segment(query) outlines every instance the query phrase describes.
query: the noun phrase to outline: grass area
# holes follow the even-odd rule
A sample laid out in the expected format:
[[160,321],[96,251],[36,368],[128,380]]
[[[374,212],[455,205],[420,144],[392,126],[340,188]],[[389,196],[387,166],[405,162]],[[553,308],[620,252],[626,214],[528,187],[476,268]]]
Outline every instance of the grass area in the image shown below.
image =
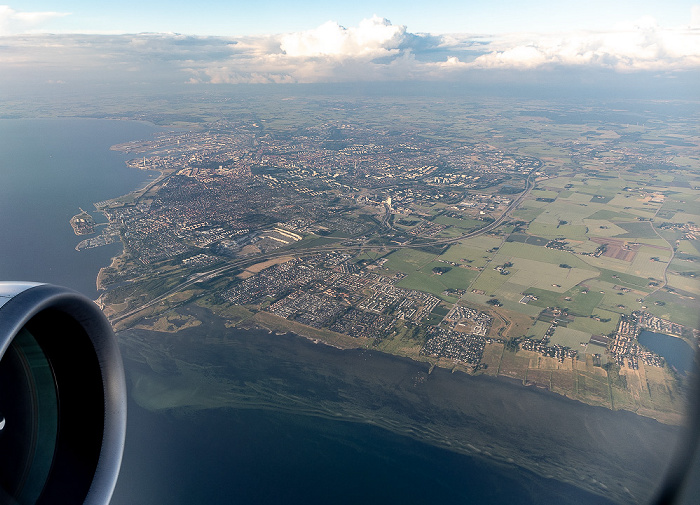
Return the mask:
[[[592,369],[592,366],[585,366],[585,368],[577,370],[576,377],[576,388],[577,398],[587,403],[594,405],[600,405],[612,409],[610,387],[604,371],[600,369],[600,373]],[[586,355],[586,361],[591,359],[590,355]]]
[[585,225],[559,225],[556,223],[542,223],[535,220],[528,228],[528,232],[538,236],[540,236],[552,239],[561,238],[572,240],[585,240],[588,229]]
[[520,243],[506,242],[501,247],[499,251],[499,255],[510,256],[516,258],[523,258],[552,264],[554,266],[561,264],[567,264],[575,268],[594,270],[591,266],[572,253],[533,245]]
[[646,221],[638,222],[640,221],[624,222],[617,223],[617,226],[626,231],[616,237],[620,238],[658,238],[650,222]]
[[565,292],[582,282],[593,277],[597,277],[597,273],[589,269],[573,268],[563,268],[558,265],[532,260],[520,258],[512,258],[513,267],[508,269],[512,271],[509,281],[523,286],[527,286],[559,292]]
[[[596,291],[586,290],[586,288],[576,286],[563,293],[531,287],[526,290],[527,293],[535,295],[539,298],[531,301],[527,304],[539,307],[553,307],[568,308],[574,315],[585,316],[591,315],[595,312],[598,305],[602,300],[604,295]],[[570,297],[570,301],[565,299]]]
[[493,254],[486,251],[491,248],[472,247],[460,243],[450,246],[439,258],[439,259],[456,263],[461,263],[473,268],[477,268],[482,267],[487,264]]
[[649,285],[649,279],[612,270],[606,269],[601,269],[598,280],[638,290],[646,291],[650,290]]
[[581,349],[580,344],[582,342],[587,343],[591,336],[591,334],[583,331],[561,326],[556,328],[556,329],[550,341],[552,345],[556,344],[568,347],[577,350]]
[[408,273],[412,271],[420,270],[424,266],[435,259],[436,255],[410,248],[401,249],[387,256],[387,261],[384,266],[392,271]]
[[499,288],[509,280],[507,276],[502,275],[498,272],[488,267],[483,271],[482,271],[473,283],[468,287],[472,290],[479,290],[484,291],[487,296],[495,295]]
[[203,323],[190,314],[180,314],[174,311],[172,311],[164,315],[157,317],[152,320],[145,320],[135,326],[135,328],[144,329],[161,332],[174,333],[189,328],[198,326]]
[[228,326],[234,326],[239,323],[253,317],[255,313],[239,305],[232,305],[228,303],[224,303],[218,304],[207,298],[202,298],[194,302],[200,306],[209,309],[216,315],[225,319]]
[[584,225],[588,227],[588,236],[603,237],[611,237],[627,233],[627,231],[611,221],[600,219],[584,219],[583,221]]
[[601,209],[590,215],[589,215],[587,219],[594,220],[605,220],[618,222],[619,221],[633,220],[637,218],[635,215],[623,211],[619,211],[607,209]]
[[640,277],[647,278],[663,279],[663,275],[667,264],[670,259],[670,251],[642,246],[627,270],[627,273]]
[[508,351],[504,351],[500,364],[498,373],[502,376],[523,380],[525,380],[527,370],[530,363],[530,354],[526,351],[519,351],[516,353]]
[[357,338],[324,329],[318,329],[274,315],[268,312],[261,311],[255,314],[252,320],[273,331],[288,332],[292,332],[298,335],[323,341],[324,343],[345,349],[365,347],[370,343],[366,338],[359,337]]
[[574,321],[568,324],[567,328],[578,330],[589,333],[589,334],[606,335],[616,330],[619,319],[619,314],[601,309],[596,309],[593,314],[600,319],[599,320],[589,317],[575,317]]
[[496,376],[500,367],[501,358],[505,351],[504,348],[505,348],[504,344],[498,343],[491,343],[486,345],[483,354],[481,363],[486,366],[484,368],[484,374]]
[[445,263],[435,262],[430,262],[417,272],[415,270],[406,272],[409,275],[397,283],[397,286],[412,289],[428,292],[445,300],[454,303],[458,298],[442,294],[447,289],[466,289],[477,274],[477,272],[457,267],[452,267],[450,271],[439,275],[432,272],[432,268],[437,267],[444,267]]
[[538,207],[531,205],[529,201],[528,203],[520,207],[515,211],[513,212],[512,216],[516,219],[525,221],[530,222],[537,218],[544,211],[544,207]]
[[668,285],[677,290],[678,290],[695,295],[700,295],[700,277],[696,276],[695,278],[679,275],[671,271],[668,276]]
[[[698,313],[698,300],[687,297],[683,297],[663,290],[660,290],[644,299],[644,305],[648,307],[646,310],[658,317],[669,320],[694,328],[700,328],[700,317]],[[656,305],[655,302],[663,303],[663,305]]]
[[544,336],[546,332],[550,327],[550,323],[543,321],[538,320],[531,326],[527,333],[527,336],[536,340],[541,340]]
[[386,352],[395,355],[407,357],[419,361],[428,361],[429,359],[425,356],[421,356],[419,353],[422,346],[422,343],[416,340],[406,337],[404,333],[397,333],[381,339],[376,345],[373,342],[373,348],[383,352]]

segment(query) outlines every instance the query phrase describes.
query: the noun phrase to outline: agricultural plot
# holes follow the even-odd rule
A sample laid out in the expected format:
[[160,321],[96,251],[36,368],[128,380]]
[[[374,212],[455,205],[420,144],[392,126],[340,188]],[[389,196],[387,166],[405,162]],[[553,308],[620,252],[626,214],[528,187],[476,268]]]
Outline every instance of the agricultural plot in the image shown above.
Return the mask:
[[619,238],[650,238],[654,239],[659,238],[652,227],[652,223],[648,221],[634,221],[632,222],[621,222],[617,225],[625,231],[617,236]]
[[599,280],[641,291],[651,291],[648,285],[649,281],[648,279],[632,275],[609,269],[601,268],[600,273]]
[[568,328],[585,332],[594,335],[606,335],[611,333],[616,330],[619,320],[619,314],[595,307],[593,317],[575,317],[574,321],[568,324]]
[[534,354],[526,351],[519,351],[516,353],[505,351],[502,356],[498,373],[499,375],[522,380],[525,378],[526,372],[529,366],[531,355]]
[[[626,273],[630,266],[630,262],[624,260],[606,256],[601,256],[599,257],[586,257],[585,261],[590,267],[594,267],[599,270],[605,270],[613,272],[613,275],[621,275],[619,274],[629,275],[632,277],[638,277]],[[649,284],[647,279],[644,284],[645,285]]]
[[[520,313],[534,318],[541,312],[540,308],[532,306],[520,304],[519,302],[514,299],[510,298],[505,298],[499,290],[496,296],[503,305],[503,307],[511,311]],[[522,292],[522,287],[518,286],[515,288],[521,292]]]
[[696,295],[700,295],[700,277],[696,276],[695,278],[680,275],[676,273],[670,273],[668,276],[668,285],[673,288],[681,291],[685,293],[690,293]]
[[528,231],[534,235],[545,237],[549,239],[562,238],[572,240],[585,240],[587,231],[587,227],[584,225],[560,225],[556,223],[542,223],[536,220],[530,224]]
[[641,277],[659,279],[663,279],[665,269],[670,259],[670,253],[666,250],[642,246],[629,267],[626,273]]
[[540,387],[550,388],[551,384],[552,370],[528,369],[526,372],[526,376],[525,378],[526,382]]
[[686,260],[681,260],[676,257],[671,262],[669,265],[669,270],[674,272],[681,273],[697,273],[700,278],[700,263]]
[[528,337],[537,340],[541,340],[550,326],[550,323],[543,321],[538,320],[532,325],[527,334]]
[[633,310],[639,310],[642,306],[641,299],[638,294],[630,292],[626,293],[620,290],[614,289],[614,285],[607,283],[600,283],[594,287],[599,288],[604,292],[604,296],[598,306],[600,309],[618,313],[628,313]]
[[[672,221],[677,223],[681,223],[690,222],[698,224],[700,223],[700,215],[696,213],[677,212],[673,217]],[[696,211],[700,205],[696,199],[694,207]]]
[[482,291],[487,295],[494,295],[499,288],[508,281],[508,277],[500,274],[492,269],[487,267],[469,287],[472,290]]
[[[450,247],[446,252],[440,255],[439,259],[445,261],[464,264],[472,268],[479,268],[484,266],[490,260],[492,253],[487,253],[487,249],[494,246],[484,247],[473,247],[460,243]],[[499,241],[496,246],[500,245],[500,241]]]
[[580,178],[578,181],[576,177],[572,178],[566,177],[555,177],[544,181],[541,183],[547,187],[564,189],[566,186],[573,185],[575,189],[580,183]]
[[488,375],[497,375],[501,360],[501,358],[504,353],[504,344],[497,343],[486,344],[482,357],[481,365],[485,365],[485,373]]
[[532,202],[528,202],[528,204],[521,207],[514,211],[512,215],[515,219],[522,220],[528,222],[533,220],[539,216],[544,210],[544,205],[538,207],[532,204]]
[[[563,293],[535,288],[529,288],[524,292],[534,295],[538,299],[529,301],[528,305],[536,306],[541,308],[552,307],[567,308],[573,315],[582,316],[590,316],[595,312],[598,305],[602,300],[604,295],[595,290],[591,290],[586,287],[581,286],[576,286]],[[587,280],[586,286],[590,284]]]
[[572,329],[567,327],[559,326],[556,329],[550,341],[551,344],[556,344],[578,350],[581,348],[580,344],[588,342],[592,334],[583,331]]
[[583,223],[588,229],[587,235],[599,237],[612,237],[626,233],[628,231],[609,220],[597,219],[583,219]]
[[590,215],[589,215],[587,219],[598,220],[605,220],[617,222],[620,221],[628,221],[635,220],[636,216],[630,213],[623,211],[609,209],[606,205],[606,208],[597,211]]
[[554,191],[539,189],[534,189],[530,194],[530,198],[541,199],[549,199],[554,200],[560,196],[558,192]]
[[[552,203],[548,204],[543,213],[540,214],[534,222],[545,224],[551,224],[558,225],[561,221],[565,221],[570,224],[579,225],[583,223],[582,219],[586,217],[594,211],[588,209],[586,204],[578,202],[573,198],[580,194],[575,194],[567,199],[560,199]],[[589,199],[591,198],[587,195],[582,195]],[[531,232],[536,235],[536,232]]]
[[700,245],[699,241],[692,240],[681,240],[678,245],[677,251],[691,256],[696,256],[700,257]]
[[611,409],[610,396],[610,388],[606,377],[586,371],[578,370],[576,377],[576,384],[577,396],[585,402],[605,406]]
[[551,387],[551,391],[568,396],[573,396],[575,389],[575,372],[570,370],[553,370],[550,375]]
[[509,282],[525,286],[549,290],[562,293],[569,290],[583,281],[597,276],[597,272],[588,269],[576,268],[563,268],[558,265],[522,258],[512,258],[513,269],[517,269],[510,277]]
[[616,195],[607,205],[624,209],[626,212],[637,215],[654,214],[661,204],[657,203],[651,203],[639,197],[638,193],[629,193],[625,194]]
[[578,256],[566,251],[557,250],[523,243],[506,242],[501,247],[498,254],[503,257],[507,257],[528,259],[548,263],[557,266],[560,264],[567,264],[574,268],[595,270]]

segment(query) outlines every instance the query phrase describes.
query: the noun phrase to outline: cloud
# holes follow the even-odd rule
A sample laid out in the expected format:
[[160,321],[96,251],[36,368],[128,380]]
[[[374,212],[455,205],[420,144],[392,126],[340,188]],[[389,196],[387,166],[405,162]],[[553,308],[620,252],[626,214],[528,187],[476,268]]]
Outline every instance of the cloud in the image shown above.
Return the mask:
[[312,30],[276,35],[237,37],[188,36],[176,34],[93,35],[19,35],[0,37],[0,80],[7,82],[24,78],[72,82],[85,81],[110,82],[195,83],[294,83],[371,81],[462,81],[476,72],[522,71],[526,72],[583,70],[601,70],[622,73],[649,71],[665,73],[700,69],[700,29],[689,25],[673,28],[660,27],[652,17],[617,26],[614,30],[542,34],[518,33],[495,36],[484,34],[454,34],[444,35],[412,33],[405,27],[376,16],[364,20],[354,27],[344,27],[334,22],[327,22]]
[[23,33],[35,30],[46,22],[56,18],[63,17],[69,15],[68,13],[54,12],[22,12],[14,10],[7,5],[0,5],[0,36]]
[[284,35],[280,41],[280,47],[285,54],[292,57],[335,56],[339,57],[370,58],[389,55],[397,53],[405,37],[407,27],[392,25],[390,21],[375,15],[371,18],[362,20],[357,27],[345,28],[332,21],[328,21],[316,29]]
[[700,5],[696,5],[691,7],[691,18],[690,27],[698,29],[700,28]]
[[535,68],[549,66],[584,66],[613,69],[618,71],[675,70],[700,68],[700,28],[662,28],[652,17],[645,17],[636,21],[618,25],[615,30],[606,32],[580,32],[568,34],[533,35],[515,35],[490,43],[492,50],[474,59],[473,66],[480,68]]

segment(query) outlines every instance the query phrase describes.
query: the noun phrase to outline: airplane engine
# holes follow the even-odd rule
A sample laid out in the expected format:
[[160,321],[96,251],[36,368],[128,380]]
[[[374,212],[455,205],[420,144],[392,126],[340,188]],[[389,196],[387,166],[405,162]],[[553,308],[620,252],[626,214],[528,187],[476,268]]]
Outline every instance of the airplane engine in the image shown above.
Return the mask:
[[126,390],[122,361],[110,324],[94,302],[72,290],[47,284],[0,282],[0,504],[24,505],[35,504],[108,504],[118,477],[124,445],[126,425]]

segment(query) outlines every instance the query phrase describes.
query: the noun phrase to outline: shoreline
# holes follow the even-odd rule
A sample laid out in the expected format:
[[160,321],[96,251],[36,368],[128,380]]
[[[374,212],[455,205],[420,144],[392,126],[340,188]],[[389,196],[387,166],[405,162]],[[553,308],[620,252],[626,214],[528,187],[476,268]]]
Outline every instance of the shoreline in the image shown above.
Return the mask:
[[[634,502],[617,483],[630,478],[635,487],[642,485],[641,475],[653,475],[648,456],[656,450],[665,457],[670,441],[678,428],[632,412],[597,407],[538,388],[526,387],[513,378],[450,373],[449,369],[440,368],[429,373],[430,364],[372,349],[340,349],[333,345],[318,346],[319,340],[288,331],[284,333],[262,328],[226,328],[224,318],[208,312],[206,339],[202,341],[202,327],[185,329],[180,336],[141,329],[125,330],[121,340],[127,359],[137,358],[140,395],[158,390],[162,401],[173,401],[178,404],[150,404],[159,410],[184,409],[184,413],[222,408],[272,410],[372,425],[438,447],[462,454],[485,457],[490,461],[527,469],[540,476],[556,475],[557,480],[574,484],[602,495],[610,494],[623,502]],[[632,461],[642,453],[648,458],[639,476],[631,476],[615,468],[615,463],[599,455],[589,442],[611,432],[616,443],[608,452],[620,451]],[[639,443],[653,433],[656,448],[647,452],[647,444]],[[176,375],[162,376],[162,370],[179,371]],[[596,482],[583,481],[589,475],[596,475]],[[151,357],[146,361],[140,360],[144,350]],[[562,447],[562,451],[552,451],[552,445]],[[553,419],[562,419],[561,423],[547,423]],[[606,467],[602,474],[598,464]]]

